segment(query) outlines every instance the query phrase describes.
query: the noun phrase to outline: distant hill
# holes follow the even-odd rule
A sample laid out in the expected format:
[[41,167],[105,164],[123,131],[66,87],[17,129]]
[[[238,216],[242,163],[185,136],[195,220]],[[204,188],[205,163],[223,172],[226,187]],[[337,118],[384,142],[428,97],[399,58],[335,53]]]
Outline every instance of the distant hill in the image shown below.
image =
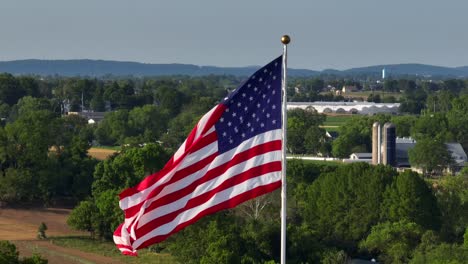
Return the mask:
[[[27,75],[31,74],[45,76],[55,75],[64,76],[80,76],[99,77],[107,75],[122,76],[153,76],[176,75],[203,76],[204,75],[223,75],[246,76],[251,75],[254,71],[260,67],[251,66],[247,67],[228,67],[200,66],[189,64],[149,64],[134,62],[128,62],[97,60],[32,60],[24,60],[6,61],[0,62],[0,72],[7,72],[16,75]],[[388,76],[415,75],[428,77],[432,76],[443,77],[450,77],[463,78],[468,77],[468,66],[458,67],[453,68],[419,64],[394,64],[390,65],[380,65],[342,70],[329,69],[321,71],[316,71],[304,69],[288,69],[288,76],[307,76],[305,77],[324,75],[349,76],[367,75],[372,76],[380,76],[382,69],[385,68]]]
[[[140,76],[188,75],[191,76],[216,75],[224,75],[247,76],[252,74],[259,68],[253,66],[247,67],[226,67],[200,66],[188,64],[149,64],[133,62],[107,61],[103,60],[18,60],[14,61],[8,61],[0,62],[0,72],[6,72],[17,75],[32,74],[46,76],[50,75],[71,76],[86,76],[97,77],[106,75],[125,76],[127,75]],[[311,76],[318,75],[319,72],[309,70],[297,69],[291,69],[289,72],[291,76]]]
[[406,75],[429,76],[435,76],[458,77],[468,77],[468,66],[454,68],[429,65],[421,64],[391,64],[389,65],[379,65],[366,67],[354,68],[343,71],[341,73],[347,74],[366,73],[370,74],[375,73],[381,74],[383,68],[385,68],[386,74],[393,75]]

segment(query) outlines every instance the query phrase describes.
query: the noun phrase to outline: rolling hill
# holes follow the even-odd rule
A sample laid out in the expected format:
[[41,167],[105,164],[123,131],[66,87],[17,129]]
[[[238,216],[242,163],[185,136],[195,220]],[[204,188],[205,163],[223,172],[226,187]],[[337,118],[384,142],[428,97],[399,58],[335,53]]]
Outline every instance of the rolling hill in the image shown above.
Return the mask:
[[[206,75],[224,75],[247,76],[253,73],[260,66],[238,67],[228,67],[200,66],[189,64],[150,64],[134,62],[129,62],[98,60],[38,60],[33,59],[29,60],[0,61],[0,72],[7,72],[16,75],[30,75],[51,76],[55,75],[64,76],[78,76],[99,77],[107,75],[120,76],[153,76],[176,75],[203,76]],[[429,77],[433,76],[444,77],[464,78],[468,77],[468,66],[456,67],[444,67],[420,64],[392,64],[390,65],[380,65],[340,70],[329,69],[321,71],[316,71],[304,69],[288,69],[288,76],[314,76],[325,75],[348,76],[360,76],[364,75],[375,76],[379,77],[384,67],[389,76],[399,76],[404,75]]]

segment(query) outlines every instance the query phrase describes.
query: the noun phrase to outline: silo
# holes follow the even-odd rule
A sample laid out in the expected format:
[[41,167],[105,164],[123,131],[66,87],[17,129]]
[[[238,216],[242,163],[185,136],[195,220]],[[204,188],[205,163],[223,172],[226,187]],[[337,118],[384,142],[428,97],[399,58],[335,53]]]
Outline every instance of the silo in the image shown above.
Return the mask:
[[383,164],[387,165],[396,166],[396,128],[394,124],[390,123],[386,123],[383,127],[383,145],[382,158]]
[[375,122],[372,127],[372,164],[377,165],[375,164],[379,164],[380,150],[380,124],[379,122]]

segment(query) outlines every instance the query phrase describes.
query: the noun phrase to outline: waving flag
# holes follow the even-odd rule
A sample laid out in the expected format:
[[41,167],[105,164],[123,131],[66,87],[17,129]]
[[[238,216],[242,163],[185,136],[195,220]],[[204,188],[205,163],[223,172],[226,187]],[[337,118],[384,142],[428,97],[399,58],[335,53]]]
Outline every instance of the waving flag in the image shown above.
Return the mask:
[[232,208],[241,203],[281,187],[281,135],[281,89],[282,55],[259,70],[220,103],[203,116],[178,150],[161,171],[147,177],[136,186],[125,190],[120,195],[120,206],[125,214],[125,220],[114,233],[114,241],[123,254],[136,255],[137,250],[162,241],[172,234],[195,222],[204,216],[225,209]]

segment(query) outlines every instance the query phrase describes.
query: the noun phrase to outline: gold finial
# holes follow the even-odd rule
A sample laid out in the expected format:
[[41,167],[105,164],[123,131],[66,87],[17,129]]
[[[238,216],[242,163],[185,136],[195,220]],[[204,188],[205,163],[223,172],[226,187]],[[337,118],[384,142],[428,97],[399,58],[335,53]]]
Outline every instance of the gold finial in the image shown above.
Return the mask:
[[281,39],[281,42],[286,45],[290,43],[290,37],[287,35],[283,35]]

